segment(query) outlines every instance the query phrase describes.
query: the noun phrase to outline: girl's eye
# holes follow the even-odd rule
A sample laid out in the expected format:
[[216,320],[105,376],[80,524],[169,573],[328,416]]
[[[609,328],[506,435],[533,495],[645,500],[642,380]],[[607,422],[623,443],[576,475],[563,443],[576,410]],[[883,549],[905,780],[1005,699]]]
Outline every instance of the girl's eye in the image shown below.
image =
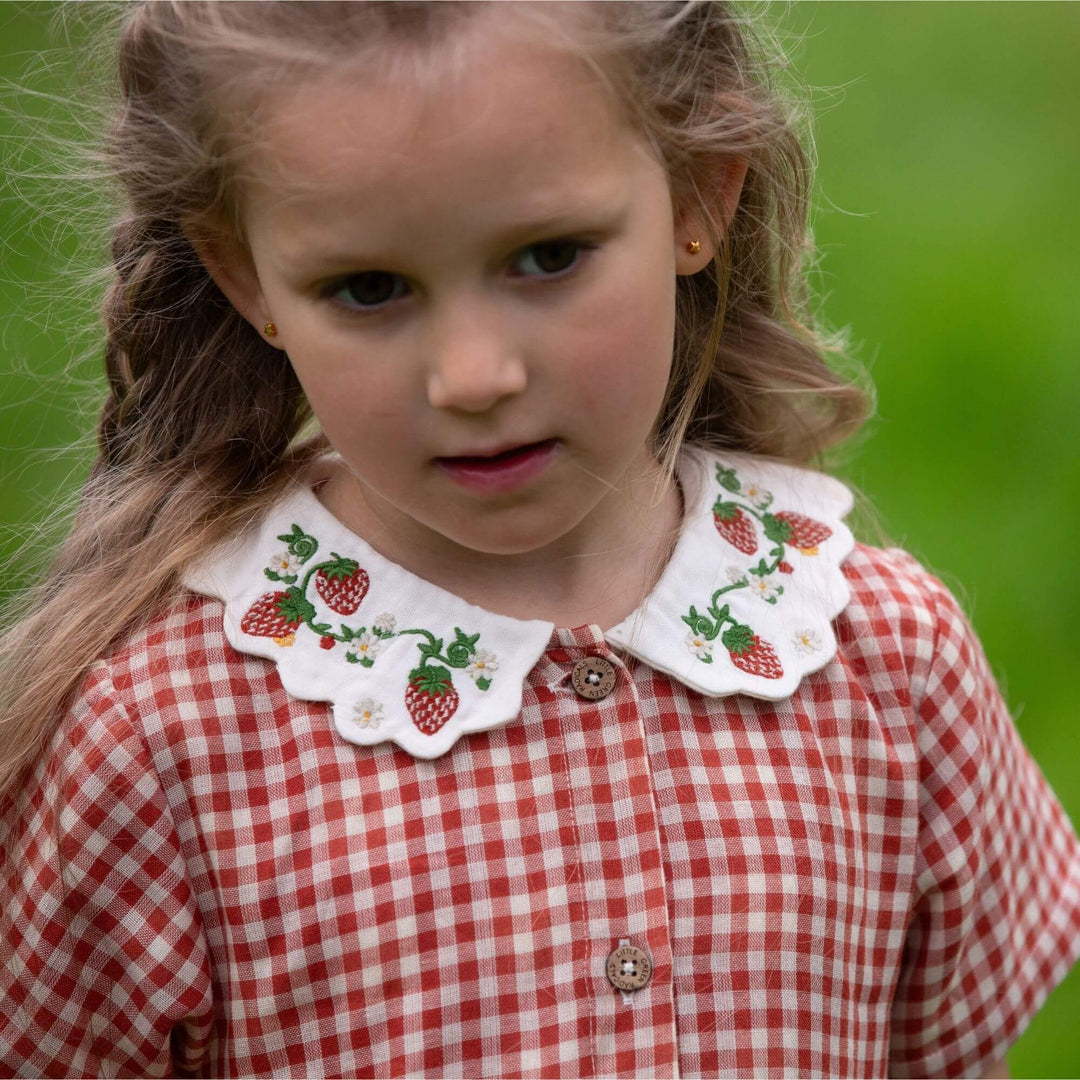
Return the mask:
[[526,248],[522,254],[527,257],[536,253],[540,257],[533,259],[545,277],[563,272],[577,263],[577,252],[585,250],[586,245],[568,240],[556,240],[539,243]]
[[401,280],[397,275],[382,271],[370,271],[351,276],[334,288],[330,295],[336,299],[345,294],[353,303],[344,302],[344,306],[356,309],[372,309],[380,307],[394,297],[393,285]]
[[[394,289],[403,282],[398,275],[383,271],[369,271],[353,275],[330,287],[326,295],[341,302],[342,306],[353,311],[377,311],[401,294]],[[523,250],[514,263],[523,263],[531,259],[540,270],[540,275],[526,273],[526,277],[554,277],[564,275],[580,263],[579,254],[594,249],[597,245],[569,240],[557,240],[538,243]]]

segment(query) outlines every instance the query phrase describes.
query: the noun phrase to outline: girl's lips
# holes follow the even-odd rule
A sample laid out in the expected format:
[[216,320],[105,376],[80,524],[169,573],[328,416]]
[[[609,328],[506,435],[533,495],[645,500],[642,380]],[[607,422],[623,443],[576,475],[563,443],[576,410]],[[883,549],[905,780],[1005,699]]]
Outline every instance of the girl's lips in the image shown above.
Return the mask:
[[525,485],[543,470],[554,456],[558,446],[558,440],[550,439],[488,458],[473,457],[435,458],[435,463],[456,483],[470,490],[495,494],[511,491]]

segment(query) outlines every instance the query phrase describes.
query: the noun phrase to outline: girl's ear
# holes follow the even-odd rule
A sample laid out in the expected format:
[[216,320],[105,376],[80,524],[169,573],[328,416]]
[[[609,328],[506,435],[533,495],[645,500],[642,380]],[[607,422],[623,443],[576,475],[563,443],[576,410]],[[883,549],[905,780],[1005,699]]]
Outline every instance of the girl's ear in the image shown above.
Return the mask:
[[188,237],[189,241],[212,279],[236,310],[262,337],[264,325],[272,320],[250,252],[246,246],[233,235],[222,232],[210,236]]
[[[679,209],[675,214],[676,273],[685,275],[697,273],[717,255],[701,217],[695,210]],[[724,171],[719,183],[715,189],[722,219],[716,223],[721,234],[725,234],[735,214],[748,169],[748,161],[740,157],[731,157],[726,160],[723,167]],[[687,245],[694,241],[700,242],[700,250],[695,253],[688,251]]]

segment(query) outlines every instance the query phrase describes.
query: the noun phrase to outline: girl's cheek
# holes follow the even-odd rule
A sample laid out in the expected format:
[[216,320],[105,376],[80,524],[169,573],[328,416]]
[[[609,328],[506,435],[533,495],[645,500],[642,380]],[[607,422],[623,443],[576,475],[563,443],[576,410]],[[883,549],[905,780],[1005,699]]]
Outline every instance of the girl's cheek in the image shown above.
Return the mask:
[[598,297],[581,319],[576,362],[572,369],[581,373],[579,400],[594,409],[611,409],[613,405],[630,408],[649,405],[666,390],[671,365],[674,334],[674,291],[662,278],[645,287],[640,281],[624,283]]

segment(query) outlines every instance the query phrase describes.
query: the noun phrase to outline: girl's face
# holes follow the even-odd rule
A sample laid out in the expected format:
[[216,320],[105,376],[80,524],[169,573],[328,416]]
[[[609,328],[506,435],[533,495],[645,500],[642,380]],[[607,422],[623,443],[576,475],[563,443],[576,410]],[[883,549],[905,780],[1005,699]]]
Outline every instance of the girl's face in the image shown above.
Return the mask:
[[[590,72],[572,57],[508,40],[476,49],[461,81],[430,97],[403,85],[338,75],[302,87],[269,112],[262,182],[248,191],[244,211],[252,265],[227,277],[226,291],[260,330],[271,319],[323,430],[349,469],[331,507],[365,536],[389,528],[399,544],[455,556],[573,550],[574,541],[608,536],[644,515],[657,481],[646,443],[664,397],[672,359],[676,272],[698,272],[712,255],[705,233],[692,225],[677,230],[665,170],[617,118]],[[483,455],[541,442],[546,448],[521,475],[486,485],[445,466],[462,455]],[[700,254],[684,251],[689,238],[701,238]]]

